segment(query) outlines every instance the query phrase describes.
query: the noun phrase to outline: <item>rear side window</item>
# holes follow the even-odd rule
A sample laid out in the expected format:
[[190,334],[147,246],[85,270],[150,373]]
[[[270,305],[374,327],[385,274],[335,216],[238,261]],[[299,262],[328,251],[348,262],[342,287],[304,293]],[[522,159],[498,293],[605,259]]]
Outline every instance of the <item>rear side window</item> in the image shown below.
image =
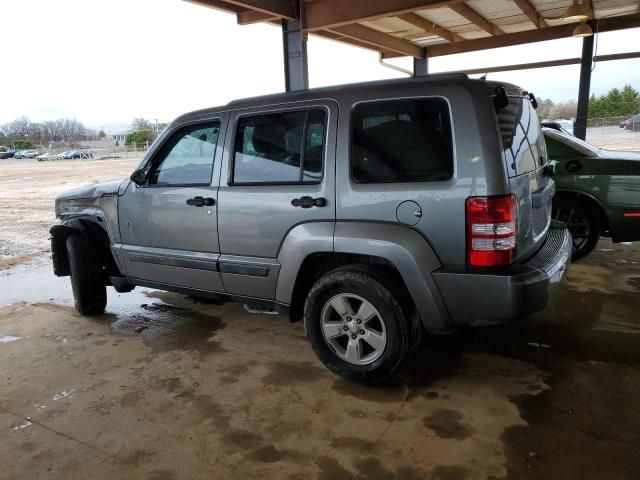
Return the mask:
[[351,174],[354,181],[360,183],[389,183],[437,181],[450,179],[453,174],[453,152],[449,110],[446,100],[437,98],[428,98],[371,102],[357,105],[352,113]]
[[243,117],[239,119],[235,142],[232,184],[319,183],[322,177],[323,158],[326,133],[326,112],[321,108],[308,110],[273,113]]
[[535,170],[546,163],[547,159],[546,147],[537,115],[528,98],[521,96],[520,92],[509,91],[509,106],[498,110],[498,119],[505,157],[510,176],[515,176],[525,174]]

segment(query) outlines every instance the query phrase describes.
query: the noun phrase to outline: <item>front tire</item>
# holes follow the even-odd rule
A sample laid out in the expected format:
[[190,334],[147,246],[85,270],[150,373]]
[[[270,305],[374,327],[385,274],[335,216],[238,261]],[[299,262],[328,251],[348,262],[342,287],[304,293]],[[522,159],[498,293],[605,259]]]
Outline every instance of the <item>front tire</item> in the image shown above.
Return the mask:
[[587,256],[596,246],[599,240],[601,226],[599,213],[595,207],[587,201],[578,198],[566,197],[559,197],[553,201],[553,218],[566,224],[572,236],[573,246],[572,260],[575,261]]
[[307,335],[314,351],[325,366],[338,375],[351,381],[374,384],[386,381],[398,370],[411,348],[409,321],[400,304],[375,270],[366,267],[353,265],[343,267],[329,272],[316,281],[308,295],[304,310],[304,322]]
[[92,249],[90,239],[85,233],[77,232],[68,236],[66,242],[72,288],[74,297],[75,307],[80,314],[89,316],[103,313],[107,302],[106,282],[101,266],[97,261],[97,256]]

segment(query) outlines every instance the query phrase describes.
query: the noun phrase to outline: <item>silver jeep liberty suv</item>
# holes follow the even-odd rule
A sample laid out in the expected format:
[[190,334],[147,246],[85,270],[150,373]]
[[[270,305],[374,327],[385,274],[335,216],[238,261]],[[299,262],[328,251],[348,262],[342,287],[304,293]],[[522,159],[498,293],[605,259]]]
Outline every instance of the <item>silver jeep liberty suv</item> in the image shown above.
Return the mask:
[[213,295],[276,309],[294,321],[304,321],[309,341],[322,362],[334,372],[354,381],[379,382],[389,378],[426,333],[443,333],[465,325],[512,321],[544,308],[565,273],[571,253],[571,239],[564,225],[551,222],[551,203],[554,192],[553,174],[535,111],[535,97],[512,85],[469,79],[464,75],[435,75],[418,78],[324,88],[237,101],[221,107],[192,112],[178,118],[160,136],[130,178],[94,184],[63,193],[56,200],[55,210],[62,223],[51,228],[54,274],[71,278],[77,311],[90,316],[105,311],[107,285],[123,293],[138,285],[204,297]]

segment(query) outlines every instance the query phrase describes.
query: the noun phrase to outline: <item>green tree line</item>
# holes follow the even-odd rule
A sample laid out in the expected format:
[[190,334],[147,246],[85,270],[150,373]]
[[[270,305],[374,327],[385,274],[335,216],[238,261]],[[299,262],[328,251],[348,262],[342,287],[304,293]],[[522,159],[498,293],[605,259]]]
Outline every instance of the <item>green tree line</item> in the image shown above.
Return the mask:
[[[588,118],[620,117],[624,116],[628,116],[640,113],[640,93],[630,85],[626,84],[622,89],[612,88],[607,94],[598,96],[592,95],[589,101]],[[554,102],[548,98],[539,100],[538,115],[541,119],[570,119],[575,118],[577,110],[577,103],[574,99],[566,102]]]

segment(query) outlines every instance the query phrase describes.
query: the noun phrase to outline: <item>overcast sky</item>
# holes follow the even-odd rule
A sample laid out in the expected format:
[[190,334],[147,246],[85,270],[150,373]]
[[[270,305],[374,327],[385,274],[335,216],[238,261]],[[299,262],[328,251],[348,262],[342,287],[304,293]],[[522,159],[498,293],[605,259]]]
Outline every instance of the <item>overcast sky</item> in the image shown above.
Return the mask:
[[[134,117],[142,116],[164,122],[190,110],[223,104],[232,99],[283,90],[282,39],[280,29],[267,25],[238,26],[234,16],[179,0],[0,0],[1,41],[4,63],[0,69],[0,124],[25,114],[34,122],[72,116],[93,128],[104,127],[109,132],[126,127]],[[310,82],[311,87],[404,76],[379,64],[376,53],[311,36],[308,46]],[[581,39],[569,39],[431,59],[430,67],[432,72],[580,56]],[[559,102],[577,97],[579,68],[572,66],[493,74],[489,78],[509,80],[543,97]],[[640,90],[640,59],[597,64],[592,79],[592,92],[600,94],[628,82]],[[618,53],[637,49],[640,28],[599,35],[598,54]],[[410,68],[409,59],[400,59],[396,63]]]

